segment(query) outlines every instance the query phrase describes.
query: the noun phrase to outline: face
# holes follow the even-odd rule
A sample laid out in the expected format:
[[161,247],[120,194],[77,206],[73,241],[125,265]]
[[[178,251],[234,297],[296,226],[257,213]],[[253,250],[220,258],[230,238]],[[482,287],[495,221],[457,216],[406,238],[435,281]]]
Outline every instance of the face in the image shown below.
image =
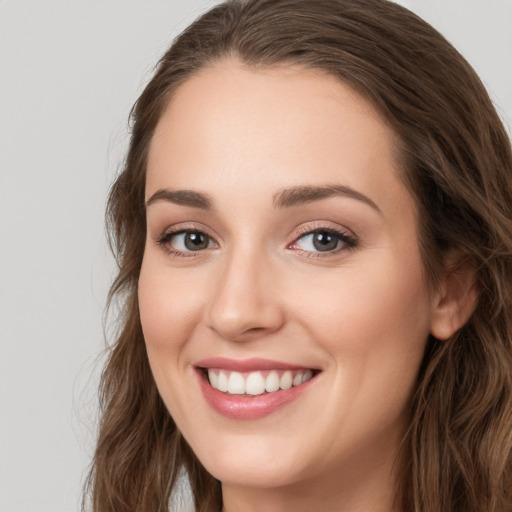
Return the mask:
[[393,155],[394,135],[366,100],[332,77],[291,67],[252,70],[233,62],[223,62],[198,74],[179,87],[158,124],[150,149],[146,183],[147,239],[139,283],[140,315],[150,363],[160,394],[183,435],[207,470],[227,486],[282,487],[308,482],[371,479],[372,471],[391,466],[407,421],[407,409],[431,324],[432,302],[424,278],[417,237],[417,216],[414,201],[400,180]]

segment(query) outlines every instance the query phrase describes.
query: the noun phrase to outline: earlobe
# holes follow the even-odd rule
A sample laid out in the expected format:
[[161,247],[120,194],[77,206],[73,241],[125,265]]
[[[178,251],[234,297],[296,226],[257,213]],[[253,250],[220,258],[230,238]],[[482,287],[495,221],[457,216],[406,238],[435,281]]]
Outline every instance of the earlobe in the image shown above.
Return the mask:
[[476,306],[478,295],[476,280],[476,272],[474,267],[470,262],[461,260],[453,257],[447,258],[446,269],[441,278],[437,292],[434,299],[430,332],[436,339],[446,340],[467,323]]

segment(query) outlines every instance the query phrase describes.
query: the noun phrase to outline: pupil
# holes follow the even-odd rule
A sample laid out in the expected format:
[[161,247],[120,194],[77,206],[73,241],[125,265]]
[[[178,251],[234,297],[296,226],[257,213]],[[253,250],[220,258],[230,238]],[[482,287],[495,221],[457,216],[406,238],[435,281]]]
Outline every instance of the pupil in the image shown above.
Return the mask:
[[208,245],[208,240],[207,236],[202,233],[195,232],[191,232],[186,234],[184,243],[187,249],[194,251],[200,250],[202,249],[206,249]]
[[319,232],[315,234],[313,240],[313,244],[315,248],[320,251],[327,251],[331,250],[336,249],[338,242],[337,237],[327,232]]

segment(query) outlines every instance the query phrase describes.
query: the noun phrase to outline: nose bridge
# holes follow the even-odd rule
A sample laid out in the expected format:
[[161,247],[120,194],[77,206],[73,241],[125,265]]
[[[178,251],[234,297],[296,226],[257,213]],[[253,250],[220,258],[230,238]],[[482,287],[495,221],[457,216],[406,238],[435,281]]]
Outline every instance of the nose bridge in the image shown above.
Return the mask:
[[226,251],[216,283],[215,288],[212,292],[207,318],[210,328],[217,332],[223,338],[236,341],[245,339],[258,333],[262,334],[275,331],[280,327],[282,320],[278,297],[272,285],[274,271],[271,259],[265,250],[248,241],[234,244],[232,248]]

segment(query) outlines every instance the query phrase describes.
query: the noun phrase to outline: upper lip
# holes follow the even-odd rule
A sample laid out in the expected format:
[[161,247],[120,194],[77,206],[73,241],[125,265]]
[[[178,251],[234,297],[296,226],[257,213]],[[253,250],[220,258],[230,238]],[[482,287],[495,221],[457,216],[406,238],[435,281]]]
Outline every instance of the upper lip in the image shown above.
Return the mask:
[[247,372],[263,370],[287,370],[314,369],[308,366],[292,364],[278,361],[260,358],[254,358],[239,360],[220,357],[214,357],[212,358],[208,358],[198,361],[195,365],[196,367],[205,369],[212,368],[223,369],[231,371],[243,372]]

